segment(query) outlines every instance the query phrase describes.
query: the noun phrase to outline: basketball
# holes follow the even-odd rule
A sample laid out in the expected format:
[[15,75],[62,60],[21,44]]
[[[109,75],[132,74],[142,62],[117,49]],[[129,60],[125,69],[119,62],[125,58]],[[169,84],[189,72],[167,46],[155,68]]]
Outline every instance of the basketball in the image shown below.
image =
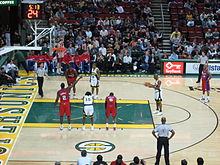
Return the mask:
[[149,87],[150,83],[149,82],[145,82],[144,85],[144,86]]

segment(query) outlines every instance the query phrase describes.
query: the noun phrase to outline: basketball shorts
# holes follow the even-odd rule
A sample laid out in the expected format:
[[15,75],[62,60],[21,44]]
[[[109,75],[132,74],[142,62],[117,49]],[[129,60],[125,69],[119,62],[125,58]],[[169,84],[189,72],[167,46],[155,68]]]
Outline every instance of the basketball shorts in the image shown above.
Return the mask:
[[202,90],[203,92],[208,91],[210,91],[210,85],[209,81],[202,81]]
[[76,79],[76,77],[71,77],[67,78],[69,84],[72,84]]
[[117,110],[116,109],[108,108],[106,110],[106,116],[109,117],[110,117],[111,114],[113,118],[116,117],[117,113]]
[[97,76],[92,75],[91,78],[90,83],[91,87],[99,87],[99,81],[97,77]]
[[160,91],[155,91],[155,95],[154,93],[155,97],[155,101],[162,101],[162,92]]
[[61,104],[60,105],[59,115],[61,116],[65,116],[63,115],[66,114],[66,116],[71,116],[71,114],[70,103],[63,103]]
[[88,116],[92,116],[94,112],[94,108],[93,105],[84,105],[84,115]]

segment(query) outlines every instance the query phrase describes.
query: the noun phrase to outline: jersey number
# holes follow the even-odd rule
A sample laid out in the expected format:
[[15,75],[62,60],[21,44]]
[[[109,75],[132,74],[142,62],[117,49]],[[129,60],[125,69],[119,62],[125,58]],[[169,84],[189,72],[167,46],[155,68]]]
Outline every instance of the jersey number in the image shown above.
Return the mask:
[[67,99],[66,95],[63,95],[62,98],[62,100],[67,100]]

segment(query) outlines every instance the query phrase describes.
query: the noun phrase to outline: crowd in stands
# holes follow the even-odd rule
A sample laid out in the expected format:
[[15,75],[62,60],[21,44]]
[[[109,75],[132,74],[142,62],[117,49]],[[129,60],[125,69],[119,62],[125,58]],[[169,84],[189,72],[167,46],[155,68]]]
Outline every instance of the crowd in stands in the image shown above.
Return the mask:
[[168,4],[168,9],[171,15],[172,25],[175,30],[173,32],[170,37],[170,39],[172,46],[172,54],[169,56],[165,55],[164,58],[177,59],[197,59],[201,53],[201,52],[205,52],[210,59],[220,59],[220,2],[216,0],[175,0],[171,0]]
[[[108,164],[108,163],[103,160],[103,156],[101,155],[97,155],[97,161],[93,162],[92,162],[91,158],[87,155],[87,151],[86,150],[82,150],[81,152],[81,156],[77,161],[77,165],[95,165],[108,165]],[[125,165],[127,164],[123,161],[123,157],[120,153],[115,160],[110,163],[109,164],[111,165]],[[128,165],[145,165],[147,164],[145,160],[141,159],[140,160],[138,156],[136,156],[132,159],[134,160]],[[204,161],[202,157],[198,157],[197,160],[197,165],[204,165]],[[183,159],[180,163],[182,165],[186,165],[188,164],[187,160]],[[55,165],[61,165],[61,162],[55,162]]]
[[[158,44],[162,39],[162,34],[155,28],[153,15],[150,7],[151,3],[148,1],[135,0],[137,1],[112,1],[108,0],[104,1],[47,1],[45,12],[51,26],[56,26],[53,35],[56,43],[53,50],[53,57],[49,61],[54,66],[53,70],[60,74],[65,70],[67,65],[73,65],[79,72],[83,73],[90,72],[91,63],[96,63],[101,72],[110,73],[132,73],[140,71],[148,73],[155,73],[160,56],[160,51],[158,48]],[[40,46],[47,46],[49,42],[48,38],[39,40]],[[27,38],[27,42],[31,40],[32,36],[30,34]],[[35,53],[36,55],[40,53]]]

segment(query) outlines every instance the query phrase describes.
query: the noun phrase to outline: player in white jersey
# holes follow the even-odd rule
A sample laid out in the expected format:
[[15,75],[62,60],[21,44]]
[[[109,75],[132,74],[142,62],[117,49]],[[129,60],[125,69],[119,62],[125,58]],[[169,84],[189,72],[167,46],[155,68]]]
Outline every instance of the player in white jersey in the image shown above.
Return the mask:
[[82,124],[83,122],[82,130],[85,130],[85,122],[87,117],[89,117],[91,120],[91,130],[94,130],[93,121],[94,121],[93,118],[94,111],[93,102],[93,98],[91,92],[86,92],[84,97],[83,98],[84,109],[83,110],[83,117]]
[[163,114],[162,109],[162,85],[160,80],[159,79],[158,75],[156,74],[154,75],[155,83],[154,85],[150,84],[149,86],[150,88],[154,88],[155,90],[155,94],[154,92],[156,104],[156,110],[152,113],[158,114],[156,115],[161,115]]
[[[99,69],[97,68],[95,62],[92,66],[92,71],[90,79],[90,83],[92,90],[92,94],[94,97],[94,99],[97,99],[98,98],[99,88],[100,73]],[[94,95],[94,91],[96,88],[96,95]]]

